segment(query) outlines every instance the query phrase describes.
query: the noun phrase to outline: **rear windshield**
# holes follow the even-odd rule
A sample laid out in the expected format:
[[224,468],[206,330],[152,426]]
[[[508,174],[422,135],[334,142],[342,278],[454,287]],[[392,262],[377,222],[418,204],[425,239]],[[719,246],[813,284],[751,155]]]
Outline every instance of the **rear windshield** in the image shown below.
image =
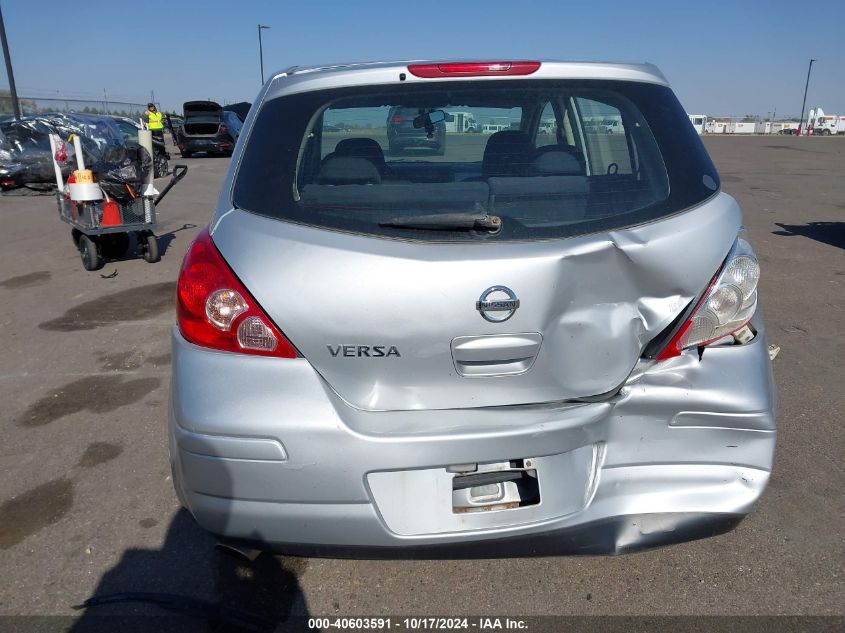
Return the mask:
[[631,82],[549,80],[511,80],[363,86],[302,93],[274,98],[261,106],[245,147],[232,189],[235,207],[279,219],[338,230],[419,240],[516,240],[551,239],[632,225],[675,213],[710,197],[718,188],[718,176],[685,112],[667,87]]

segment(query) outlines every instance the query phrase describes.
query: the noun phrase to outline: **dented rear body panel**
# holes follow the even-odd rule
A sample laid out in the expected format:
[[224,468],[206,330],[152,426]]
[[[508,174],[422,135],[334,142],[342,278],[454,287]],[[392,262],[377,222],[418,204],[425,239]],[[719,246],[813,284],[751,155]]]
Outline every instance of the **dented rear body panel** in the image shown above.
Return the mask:
[[[283,552],[372,557],[505,556],[563,553],[619,553],[726,532],[748,513],[768,483],[775,441],[775,397],[761,314],[756,308],[756,258],[737,241],[743,218],[736,200],[718,190],[718,177],[692,128],[669,135],[658,122],[685,116],[657,70],[650,66],[544,63],[531,78],[423,79],[408,72],[408,64],[372,64],[293,70],[270,79],[247,119],[209,231],[214,247],[255,303],[295,350],[297,358],[275,358],[220,351],[192,343],[178,326],[173,332],[173,386],[170,408],[171,455],[177,494],[201,525],[220,536]],[[349,120],[384,122],[383,109],[418,105],[419,127],[432,133],[451,108],[499,108],[515,118],[510,130],[493,134],[447,134],[444,156],[393,156],[373,127],[349,130]],[[626,130],[624,138],[608,134],[608,119]],[[715,310],[716,327],[710,331],[702,310]],[[742,327],[742,337],[724,333]]]
[[[610,392],[624,383],[645,348],[704,288],[729,251],[741,225],[739,208],[731,197],[723,193],[695,209],[666,220],[628,229],[542,243],[512,244],[426,244],[353,236],[279,222],[237,210],[224,216],[211,233],[222,254],[277,323],[283,323],[286,336],[344,400],[356,408],[371,410],[437,409],[514,405],[577,399]],[[451,342],[458,337],[534,333],[542,336],[530,371],[499,380],[456,380]],[[521,305],[506,323],[490,323],[480,317],[475,304],[483,291],[493,285],[504,285],[516,292]],[[399,353],[378,360],[358,354],[358,346],[395,347]],[[331,353],[336,344],[354,347],[354,355]]]
[[[775,441],[775,401],[763,328],[751,345],[707,349],[700,361],[695,353],[654,366],[627,381],[618,394],[602,402],[549,404],[436,411],[373,412],[355,409],[339,398],[306,360],[280,361],[207,353],[187,343],[174,330],[174,390],[171,405],[171,437],[176,485],[182,500],[202,525],[216,534],[284,552],[332,556],[399,557],[441,557],[619,553],[717,534],[733,527],[755,504],[769,480]],[[449,503],[448,465],[526,458],[538,459],[540,497],[564,487],[568,495],[559,503],[464,516],[458,525]]]

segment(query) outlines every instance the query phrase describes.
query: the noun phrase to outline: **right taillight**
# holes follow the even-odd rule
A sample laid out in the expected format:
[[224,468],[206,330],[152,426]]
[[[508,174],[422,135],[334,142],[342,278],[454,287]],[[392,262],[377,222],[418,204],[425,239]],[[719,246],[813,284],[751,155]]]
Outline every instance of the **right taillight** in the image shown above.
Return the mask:
[[660,361],[679,356],[684,349],[703,346],[740,330],[751,320],[757,305],[757,287],[760,275],[760,269],[756,256],[747,241],[738,238],[722,267],[694,309],[689,319],[683,323],[668,343],[656,356],[656,360]]
[[295,359],[297,352],[269,318],[229,267],[215,246],[207,229],[202,230],[188,250],[182,264],[177,284],[177,323],[182,336],[191,343],[216,350]]

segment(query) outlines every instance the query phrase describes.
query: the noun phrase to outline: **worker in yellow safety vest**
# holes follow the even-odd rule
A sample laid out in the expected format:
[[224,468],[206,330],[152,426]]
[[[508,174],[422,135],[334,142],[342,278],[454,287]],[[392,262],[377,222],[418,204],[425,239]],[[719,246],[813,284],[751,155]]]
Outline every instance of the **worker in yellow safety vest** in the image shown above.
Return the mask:
[[164,126],[162,113],[158,111],[154,103],[148,103],[148,108],[143,117],[146,119],[148,129],[152,132],[153,136],[155,137],[163,143],[164,141],[163,132]]

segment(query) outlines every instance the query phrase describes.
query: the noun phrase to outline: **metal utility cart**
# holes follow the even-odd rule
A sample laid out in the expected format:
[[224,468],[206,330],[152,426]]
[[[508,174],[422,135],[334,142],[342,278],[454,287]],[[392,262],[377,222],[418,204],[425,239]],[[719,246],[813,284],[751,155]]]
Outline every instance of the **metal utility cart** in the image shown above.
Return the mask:
[[[135,234],[139,250],[148,263],[160,261],[160,255],[154,230],[156,226],[156,207],[175,184],[187,174],[188,166],[176,164],[170,181],[161,192],[154,191],[151,185],[128,199],[119,201],[106,195],[96,183],[69,183],[66,188],[62,186],[60,170],[56,164],[58,191],[56,195],[60,218],[71,226],[72,239],[80,254],[84,268],[90,271],[99,270],[104,264],[106,259],[122,258],[130,246],[130,234]],[[81,150],[77,147],[77,157],[81,156]],[[80,163],[80,168],[84,171],[84,164]]]
[[60,217],[72,227],[72,240],[79,251],[84,268],[90,271],[101,269],[106,259],[121,258],[129,248],[131,232],[135,234],[139,249],[147,262],[154,263],[161,260],[154,231],[156,224],[156,207],[169,190],[186,175],[188,168],[184,165],[175,165],[170,182],[156,197],[138,196],[129,203],[112,201],[78,201],[69,199],[61,192],[56,194]]

